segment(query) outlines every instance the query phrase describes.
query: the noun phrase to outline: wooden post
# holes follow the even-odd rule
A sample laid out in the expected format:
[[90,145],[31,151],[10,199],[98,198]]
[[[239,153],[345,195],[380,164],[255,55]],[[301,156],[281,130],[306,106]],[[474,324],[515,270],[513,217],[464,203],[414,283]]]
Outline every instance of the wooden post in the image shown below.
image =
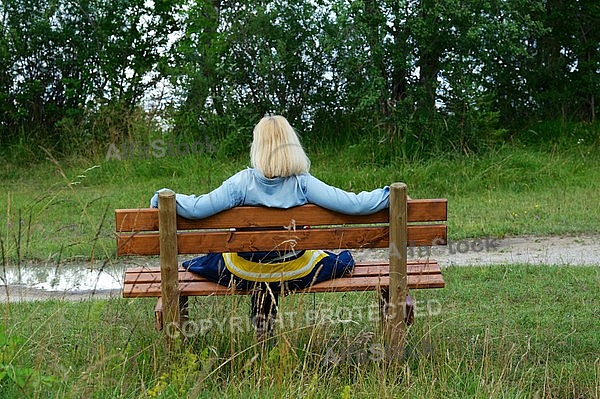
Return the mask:
[[161,274],[161,288],[163,319],[165,339],[170,348],[174,338],[180,337],[180,306],[178,282],[178,260],[176,212],[176,200],[175,193],[170,190],[166,190],[159,193],[158,203],[159,207],[160,262]]
[[389,301],[385,317],[384,334],[385,342],[389,347],[390,353],[404,354],[404,342],[406,333],[405,316],[405,304],[408,292],[407,279],[407,192],[405,183],[393,183],[390,188],[390,205],[389,209],[390,215],[389,225],[390,239],[389,264]]

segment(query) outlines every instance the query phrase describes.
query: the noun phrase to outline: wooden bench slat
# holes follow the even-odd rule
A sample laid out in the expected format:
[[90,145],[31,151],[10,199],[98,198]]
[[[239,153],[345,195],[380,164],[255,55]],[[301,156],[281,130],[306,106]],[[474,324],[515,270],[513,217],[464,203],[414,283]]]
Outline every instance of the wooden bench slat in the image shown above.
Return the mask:
[[[159,282],[161,278],[160,267],[154,267],[152,268],[136,268],[128,269],[125,274],[124,285],[145,283]],[[364,276],[389,275],[389,263],[386,261],[370,261],[356,264],[351,276],[355,277]],[[438,262],[432,261],[425,263],[415,261],[407,265],[407,274],[437,274],[441,273]],[[182,268],[179,268],[179,282],[200,281],[208,281],[199,274],[189,272]]]
[[[329,280],[313,286],[310,292],[366,290],[373,290],[379,288],[387,288],[389,284],[389,266],[386,261],[376,262],[358,263],[352,274],[339,279]],[[160,268],[137,268],[126,271],[123,295],[125,297],[145,297],[160,296]],[[433,261],[412,261],[407,267],[409,288],[442,288],[444,284],[439,264]],[[209,281],[203,277],[180,268],[179,273],[180,289],[181,295],[214,295],[237,294],[245,293],[230,290],[226,287]],[[203,294],[198,294],[199,290]]]
[[[365,277],[345,278],[329,280],[315,285],[304,292],[336,292],[359,291],[369,291],[381,289],[387,289],[389,286],[389,276],[383,276],[379,277]],[[445,284],[441,274],[432,274],[428,275],[407,275],[409,289],[444,288]]]
[[[380,289],[387,289],[389,285],[389,276],[374,277],[346,277],[338,279],[329,280],[315,285],[309,289],[295,292],[336,292],[359,291],[370,291]],[[202,296],[219,295],[248,294],[243,291],[231,290],[224,286],[208,281],[192,281],[188,282],[181,282],[179,286],[180,295],[185,296]],[[128,298],[143,297],[156,297],[160,296],[161,290],[159,281],[152,283],[142,283],[133,285],[125,285],[123,292],[123,296]],[[425,274],[421,275],[408,275],[408,289],[443,288],[445,284],[441,274]]]
[[[290,209],[284,209],[242,206],[234,208],[206,218],[197,220],[191,220],[177,217],[177,230],[191,230],[196,229],[260,227],[287,226],[291,225],[293,219],[296,226],[303,226],[387,223],[389,219],[389,211],[386,209],[372,215],[347,215],[328,210],[312,204],[309,204]],[[116,232],[153,231],[158,231],[158,210],[150,208],[142,208],[138,209],[116,209]],[[447,221],[447,199],[420,199],[418,200],[409,200],[407,207],[407,222],[424,222]]]
[[[258,235],[254,232],[241,231],[182,232],[177,234],[178,254],[192,254],[214,252],[236,252],[274,250],[307,249],[320,248],[325,249],[354,248],[384,248],[389,246],[389,231],[388,226],[382,227],[348,227],[313,229],[289,231],[265,231]],[[117,255],[159,255],[159,234],[122,234],[117,236]],[[446,224],[428,224],[426,225],[412,225],[408,227],[408,241],[411,246],[422,246],[447,242]]]
[[[438,261],[434,259],[429,259],[407,259],[407,269],[410,273],[411,270],[417,270],[417,268],[430,266],[437,267]],[[355,262],[355,268],[367,267],[375,265],[376,266],[385,266],[389,265],[389,261],[386,259],[378,259],[376,260],[363,260]],[[127,268],[126,273],[152,273],[160,270],[159,266],[139,266]],[[181,271],[186,271],[182,266],[178,269]]]

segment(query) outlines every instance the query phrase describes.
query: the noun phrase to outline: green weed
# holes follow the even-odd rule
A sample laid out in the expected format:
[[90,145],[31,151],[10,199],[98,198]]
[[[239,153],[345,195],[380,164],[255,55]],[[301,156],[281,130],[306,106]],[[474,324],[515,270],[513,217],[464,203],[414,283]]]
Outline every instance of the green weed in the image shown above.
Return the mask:
[[[190,320],[200,323],[219,320],[221,324],[190,334],[180,352],[167,356],[160,334],[152,329],[152,300],[119,298],[77,302],[57,301],[6,303],[5,337],[27,337],[24,341],[11,339],[13,364],[46,378],[47,383],[31,384],[21,395],[27,397],[149,397],[170,398],[193,397],[417,397],[421,398],[504,397],[596,397],[600,389],[600,342],[595,322],[599,316],[596,304],[600,301],[600,275],[597,267],[570,267],[499,265],[491,267],[455,267],[444,270],[447,285],[444,289],[414,291],[414,298],[417,304],[415,324],[409,328],[408,351],[390,363],[375,352],[381,343],[376,294],[368,293],[297,295],[282,298],[280,311],[287,320],[277,324],[273,338],[264,345],[257,343],[251,329],[245,329],[240,321],[249,317],[249,297],[192,298]],[[0,389],[0,396],[22,391],[5,378]],[[351,353],[338,362],[327,361],[332,350]],[[438,304],[431,313],[424,304],[429,302]],[[375,309],[374,315],[368,316],[368,307]],[[325,317],[314,319],[316,312]]]

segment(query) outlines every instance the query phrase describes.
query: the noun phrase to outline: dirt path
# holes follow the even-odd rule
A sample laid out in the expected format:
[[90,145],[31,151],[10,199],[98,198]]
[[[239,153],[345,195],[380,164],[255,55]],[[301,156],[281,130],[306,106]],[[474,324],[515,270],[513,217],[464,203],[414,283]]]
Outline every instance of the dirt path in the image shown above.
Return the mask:
[[[448,246],[433,248],[429,254],[423,250],[415,249],[408,251],[409,258],[430,257],[439,261],[441,267],[481,265],[524,264],[564,265],[577,266],[600,266],[600,233],[591,235],[538,237],[513,237],[501,239],[471,239],[449,242]],[[63,283],[53,287],[46,281],[29,281],[25,284],[12,284],[10,278],[8,286],[0,284],[0,302],[46,299],[82,300],[92,298],[102,298],[120,295],[120,288],[123,265],[119,265],[108,273],[91,276],[83,275],[86,269],[86,265],[73,265],[62,274],[67,274],[73,283]],[[370,258],[387,259],[387,249],[375,250],[355,251],[354,255],[357,260]],[[40,273],[48,279],[48,274]],[[92,283],[81,282],[85,280],[92,281]],[[58,278],[54,274],[53,279]]]
[[[496,239],[471,239],[449,242],[449,245],[433,248],[430,254],[431,258],[437,259],[442,266],[496,265],[501,264],[534,264],[557,265],[595,265],[600,266],[600,234],[594,235],[535,237],[531,236]],[[408,252],[409,258],[427,257],[427,253],[423,251],[420,254],[418,248]],[[384,259],[387,255],[385,249],[377,252],[378,257]],[[356,254],[356,258],[368,257],[367,251]]]

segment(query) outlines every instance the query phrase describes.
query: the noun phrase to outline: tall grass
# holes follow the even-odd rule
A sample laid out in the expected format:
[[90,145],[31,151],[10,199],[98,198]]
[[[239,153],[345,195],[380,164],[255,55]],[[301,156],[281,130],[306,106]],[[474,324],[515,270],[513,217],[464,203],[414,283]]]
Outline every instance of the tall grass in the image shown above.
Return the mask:
[[600,394],[600,343],[596,323],[600,298],[600,272],[597,267],[499,266],[493,267],[451,268],[444,270],[447,285],[445,289],[415,291],[416,322],[409,330],[408,349],[392,362],[382,361],[376,297],[373,293],[294,295],[282,299],[280,311],[284,320],[276,325],[274,338],[262,346],[255,341],[251,330],[245,327],[249,314],[249,299],[245,297],[194,298],[191,304],[192,320],[200,326],[175,354],[166,355],[159,333],[152,330],[152,300],[111,299],[76,302],[49,301],[4,304],[4,344],[0,366],[8,364],[17,369],[32,369],[37,374],[20,387],[6,376],[0,383],[0,397],[54,397],[69,398],[92,397],[130,398],[158,397],[167,398],[198,397],[327,397],[512,398],[593,398]]

